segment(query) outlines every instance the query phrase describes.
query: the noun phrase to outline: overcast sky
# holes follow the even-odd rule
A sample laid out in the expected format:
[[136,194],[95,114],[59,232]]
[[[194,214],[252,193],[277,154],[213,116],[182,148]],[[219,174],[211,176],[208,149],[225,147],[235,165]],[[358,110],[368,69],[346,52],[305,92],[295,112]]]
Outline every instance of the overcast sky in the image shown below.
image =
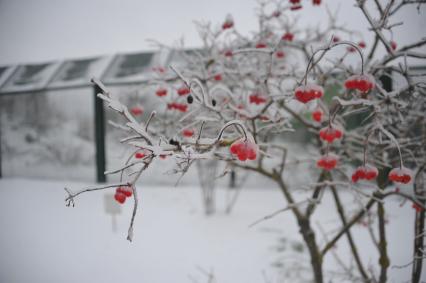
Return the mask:
[[[121,52],[152,49],[146,40],[151,38],[169,44],[183,36],[188,46],[197,46],[200,42],[193,24],[193,20],[208,20],[220,24],[228,12],[233,14],[238,29],[246,34],[257,27],[254,8],[256,4],[255,0],[134,0],[0,0],[0,65],[34,62],[83,57]],[[405,29],[397,28],[395,36],[400,44],[417,38],[425,37],[426,9],[422,8],[424,14],[419,16],[414,10],[402,12],[401,18],[406,24]],[[366,24],[359,10],[352,8],[354,0],[322,0],[334,10],[339,6],[341,22],[346,23],[349,28],[363,29]],[[314,7],[309,2],[299,13],[302,23],[314,25],[319,21],[324,21],[325,13],[324,6]]]

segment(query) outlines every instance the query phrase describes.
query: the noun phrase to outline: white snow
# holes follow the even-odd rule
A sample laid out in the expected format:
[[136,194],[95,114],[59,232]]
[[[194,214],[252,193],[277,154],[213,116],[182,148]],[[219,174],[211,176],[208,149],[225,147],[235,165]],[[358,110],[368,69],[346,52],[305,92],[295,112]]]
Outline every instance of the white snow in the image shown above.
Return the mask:
[[[146,187],[142,182],[139,186],[140,209],[136,218],[134,243],[130,243],[125,239],[132,207],[130,199],[121,208],[112,201],[112,190],[82,194],[76,200],[76,207],[70,208],[64,205],[65,194],[63,187],[77,190],[89,184],[23,179],[1,179],[0,184],[0,282],[31,282],[35,283],[64,282],[191,282],[190,276],[201,282],[207,282],[207,278],[196,268],[212,269],[218,283],[263,282],[262,272],[273,282],[305,282],[308,273],[304,270],[297,271],[293,266],[299,264],[309,267],[308,254],[296,252],[302,243],[292,213],[287,212],[251,228],[247,226],[262,217],[286,205],[278,189],[244,189],[231,216],[224,213],[225,190],[219,190],[217,214],[209,217],[204,216],[201,204],[200,189],[193,187]],[[409,262],[412,254],[413,222],[413,210],[409,204],[399,208],[399,201],[393,199],[385,203],[389,217],[388,232],[388,246],[392,265],[401,265]],[[327,193],[312,222],[315,228],[319,220],[328,231],[340,226],[331,198]],[[369,236],[364,227],[358,225],[352,231],[365,263],[377,266],[377,252],[369,243]],[[411,268],[402,269],[389,268],[390,282],[401,282],[410,278]],[[351,261],[345,236],[338,243],[338,252],[346,263]],[[105,200],[109,202],[108,211],[122,211],[116,217],[116,230],[112,229],[112,215],[105,212]],[[325,258],[325,271],[335,270],[336,266],[331,254]],[[352,194],[342,194],[348,212],[353,203]],[[323,242],[319,233],[319,243]]]

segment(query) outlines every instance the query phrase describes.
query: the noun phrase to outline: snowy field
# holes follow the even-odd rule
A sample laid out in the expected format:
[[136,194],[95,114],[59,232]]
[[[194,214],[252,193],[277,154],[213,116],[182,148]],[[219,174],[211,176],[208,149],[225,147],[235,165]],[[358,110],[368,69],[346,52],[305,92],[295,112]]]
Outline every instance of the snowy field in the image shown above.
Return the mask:
[[[75,190],[88,184],[66,182],[17,179],[2,179],[0,183],[0,283],[27,282],[39,283],[60,282],[209,282],[199,268],[213,272],[217,283],[254,282],[270,282],[306,282],[309,261],[292,215],[285,213],[249,229],[249,224],[263,216],[285,206],[283,199],[278,189],[251,189],[243,190],[232,214],[226,215],[223,208],[226,191],[221,189],[218,194],[217,214],[207,217],[203,214],[199,189],[192,187],[148,187],[140,186],[141,208],[137,216],[134,243],[129,243],[125,238],[131,211],[131,202],[125,203],[121,209],[112,202],[111,192],[96,192],[83,195],[77,200],[75,209],[64,206],[64,185]],[[391,200],[386,206],[390,221],[387,226],[389,238],[389,250],[392,266],[408,263],[411,256],[413,231],[407,229],[405,223],[413,222],[413,209],[407,204],[401,208],[399,200]],[[324,196],[323,203],[317,211],[313,223],[319,220],[328,231],[341,225],[336,219],[335,208],[328,195]],[[373,247],[368,246],[369,236],[362,225],[358,225],[353,231],[365,263],[377,264],[377,254]],[[409,280],[411,269],[390,268],[390,282],[403,282]],[[347,253],[346,237],[338,242],[337,252],[351,269],[351,258]],[[325,271],[330,272],[338,269],[331,253],[325,260]],[[348,206],[353,200],[349,193],[343,196]],[[107,207],[110,212],[114,210],[119,213],[114,217],[106,212]]]

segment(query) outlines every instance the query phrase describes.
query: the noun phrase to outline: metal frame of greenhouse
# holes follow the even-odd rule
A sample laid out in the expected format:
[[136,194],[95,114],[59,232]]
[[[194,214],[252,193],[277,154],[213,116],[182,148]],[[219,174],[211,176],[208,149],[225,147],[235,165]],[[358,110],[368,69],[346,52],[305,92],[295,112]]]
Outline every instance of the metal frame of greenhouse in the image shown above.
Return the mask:
[[[0,96],[30,95],[34,95],[48,91],[58,91],[70,89],[93,88],[94,110],[94,128],[96,159],[96,180],[101,183],[106,182],[106,177],[104,174],[106,168],[105,147],[105,111],[102,99],[97,99],[97,94],[102,91],[96,86],[90,83],[91,78],[95,77],[99,79],[107,86],[122,86],[141,85],[152,79],[155,73],[152,69],[155,66],[165,66],[175,61],[178,63],[174,52],[140,52],[134,53],[118,54],[110,56],[101,56],[88,58],[30,64],[25,64],[14,66],[0,66]],[[0,178],[2,177],[2,157],[0,149]],[[0,148],[1,150],[1,123],[0,125]]]

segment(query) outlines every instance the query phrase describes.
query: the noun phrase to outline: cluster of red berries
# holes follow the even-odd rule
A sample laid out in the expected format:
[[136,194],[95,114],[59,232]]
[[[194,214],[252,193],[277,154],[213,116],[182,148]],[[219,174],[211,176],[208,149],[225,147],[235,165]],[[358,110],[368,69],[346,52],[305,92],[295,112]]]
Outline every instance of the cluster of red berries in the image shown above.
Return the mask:
[[256,160],[258,148],[256,144],[248,139],[246,139],[242,138],[235,141],[231,144],[230,149],[231,154],[236,155],[239,160],[241,161],[252,160]]
[[116,192],[114,196],[115,199],[118,203],[123,204],[125,201],[127,197],[131,197],[133,193],[133,189],[131,187],[127,186],[121,186],[116,189]]
[[328,171],[334,169],[337,165],[338,161],[338,157],[336,155],[332,154],[328,154],[323,156],[317,161],[317,165],[318,167]]
[[361,92],[362,93],[366,93],[373,89],[375,87],[375,83],[374,78],[370,75],[364,74],[360,74],[362,75],[353,75],[351,76],[347,79],[346,80],[344,84],[345,88],[349,90],[357,90]]
[[194,134],[194,130],[190,129],[184,129],[182,132],[183,136],[188,137],[192,137]]
[[158,97],[162,97],[167,95],[167,89],[163,88],[159,88],[156,90],[156,94]]
[[253,103],[257,105],[265,103],[267,100],[266,98],[258,94],[253,94],[249,96],[249,102],[252,103]]
[[301,0],[289,0],[289,1],[291,5],[290,10],[298,10],[302,8],[302,5],[300,4]]
[[260,49],[268,47],[267,46],[267,44],[263,42],[258,42],[255,47],[255,48]]
[[[331,125],[328,126],[320,130],[319,135],[321,139],[329,143],[331,143],[335,140],[337,139],[341,139],[343,135],[343,130],[335,126]],[[338,157],[333,154],[329,154],[327,151],[327,154],[323,156],[317,161],[317,165],[318,167],[328,171],[334,169],[337,165],[338,161]]]
[[[302,8],[301,1],[302,0],[289,0],[289,1],[291,5],[290,9],[293,10],[298,10]],[[319,5],[321,4],[321,0],[312,0],[312,4],[315,5]]]
[[366,165],[364,166],[359,166],[352,175],[352,180],[354,183],[358,181],[359,180],[371,180],[375,179],[378,175],[378,169],[375,167],[370,165]]
[[230,15],[228,15],[225,20],[223,24],[222,25],[222,29],[224,30],[232,28],[234,26],[234,22],[232,16]]
[[321,86],[314,84],[308,84],[306,85],[302,85],[296,88],[295,91],[295,98],[299,101],[303,103],[307,103],[312,100],[321,98],[323,96],[324,92],[323,88]]
[[330,125],[330,126],[325,127],[320,130],[319,135],[321,139],[329,143],[332,143],[334,140],[338,140],[342,138],[343,134],[343,130],[335,126]]
[[181,112],[187,112],[188,108],[188,105],[174,102],[170,103],[167,104],[167,109],[172,110],[177,110]]
[[130,110],[130,111],[134,116],[138,116],[143,114],[143,109],[141,107],[137,106],[133,107]]
[[322,120],[323,115],[323,111],[319,108],[317,108],[312,112],[311,116],[312,114],[312,119],[317,122],[321,122]]
[[401,168],[395,168],[390,171],[388,177],[391,181],[400,183],[407,184],[411,182],[412,178],[412,171],[408,169],[403,167]]
[[413,202],[412,207],[412,208],[416,210],[417,213],[424,211],[425,209],[417,203]]
[[282,36],[282,40],[289,41],[291,42],[292,40],[293,42],[294,34],[290,32],[287,32]]
[[177,92],[179,96],[184,96],[189,94],[190,93],[190,89],[188,87],[184,86],[183,86],[179,88],[178,88]]

